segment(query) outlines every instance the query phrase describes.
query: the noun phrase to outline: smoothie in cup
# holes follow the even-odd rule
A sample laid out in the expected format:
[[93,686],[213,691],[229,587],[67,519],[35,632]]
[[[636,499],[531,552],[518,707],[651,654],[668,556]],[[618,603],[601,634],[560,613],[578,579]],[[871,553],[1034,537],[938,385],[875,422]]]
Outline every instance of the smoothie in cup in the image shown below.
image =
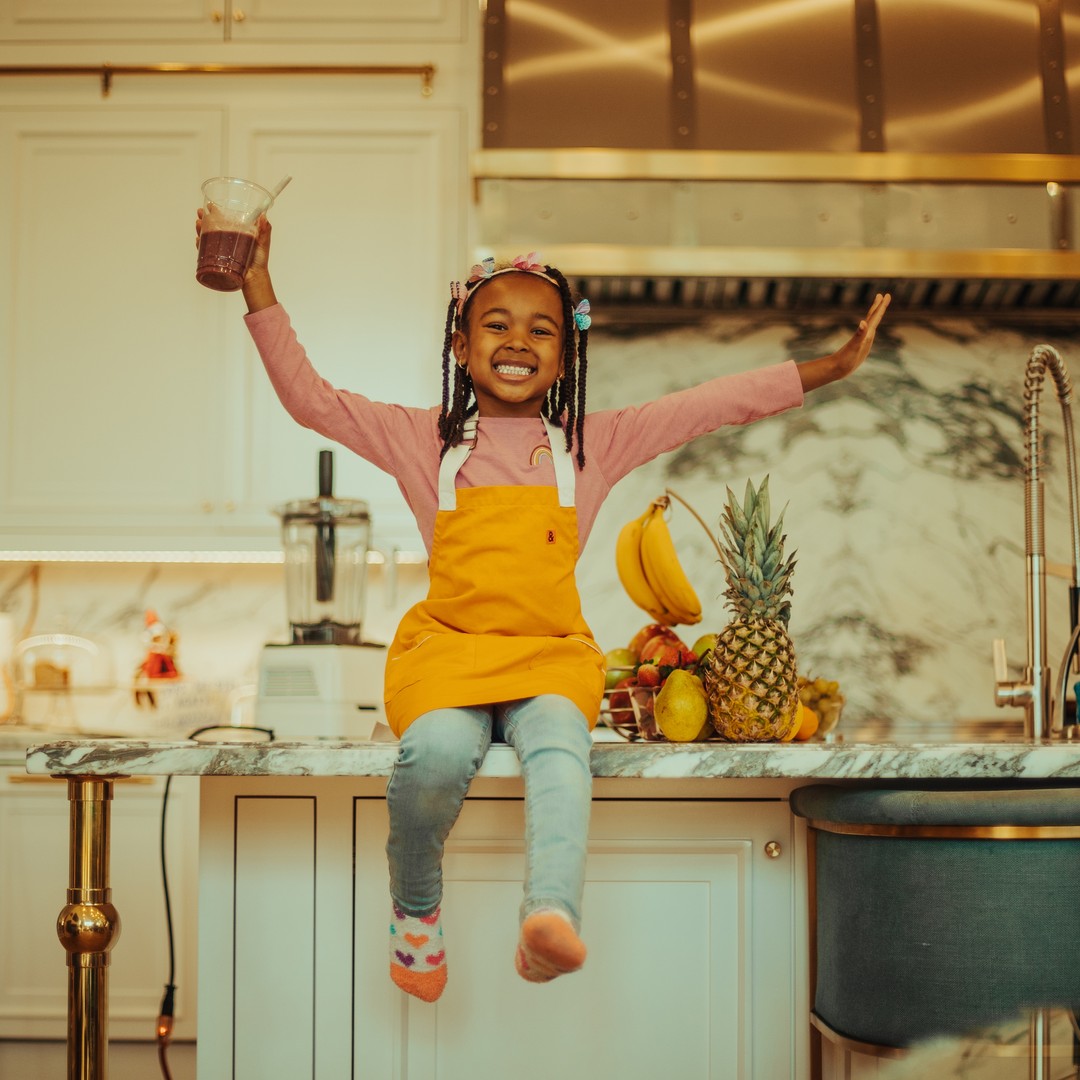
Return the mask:
[[234,291],[240,288],[254,253],[258,218],[269,210],[275,199],[271,192],[252,182],[232,177],[215,177],[202,183],[204,203],[196,277],[200,284],[217,291]]

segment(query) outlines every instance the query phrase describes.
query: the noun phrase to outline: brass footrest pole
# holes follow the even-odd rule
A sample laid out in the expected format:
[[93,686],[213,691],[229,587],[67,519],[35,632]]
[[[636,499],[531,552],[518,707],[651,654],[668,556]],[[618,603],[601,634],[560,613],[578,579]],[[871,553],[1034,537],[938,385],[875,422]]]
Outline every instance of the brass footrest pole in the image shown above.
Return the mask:
[[68,956],[68,1035],[67,1042],[68,1080],[108,1080],[108,955],[120,932],[120,917],[111,902],[109,879],[110,817],[113,783],[108,778],[68,777],[69,821],[69,885],[66,904],[57,919],[57,934]]

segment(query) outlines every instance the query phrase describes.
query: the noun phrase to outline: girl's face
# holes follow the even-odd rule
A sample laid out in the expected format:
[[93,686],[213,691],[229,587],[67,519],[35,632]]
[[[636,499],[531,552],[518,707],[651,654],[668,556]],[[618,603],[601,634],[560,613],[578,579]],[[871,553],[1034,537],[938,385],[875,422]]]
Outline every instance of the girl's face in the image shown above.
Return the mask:
[[554,382],[563,374],[563,304],[557,287],[534,274],[506,272],[481,285],[470,301],[465,333],[456,330],[452,342],[454,356],[471,376],[480,416],[540,416],[542,403]]

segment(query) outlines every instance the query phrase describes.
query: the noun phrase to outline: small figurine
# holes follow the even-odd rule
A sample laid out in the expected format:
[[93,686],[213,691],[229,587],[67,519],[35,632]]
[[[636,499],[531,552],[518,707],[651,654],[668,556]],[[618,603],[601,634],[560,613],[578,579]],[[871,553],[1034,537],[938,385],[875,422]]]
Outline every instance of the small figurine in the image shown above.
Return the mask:
[[138,685],[143,680],[156,680],[177,679],[181,677],[176,664],[177,634],[162,623],[154,610],[148,609],[144,616],[145,628],[143,637],[147,647],[146,656],[135,672],[136,687],[135,692],[136,703],[140,703],[144,697],[152,708],[157,704],[151,691]]

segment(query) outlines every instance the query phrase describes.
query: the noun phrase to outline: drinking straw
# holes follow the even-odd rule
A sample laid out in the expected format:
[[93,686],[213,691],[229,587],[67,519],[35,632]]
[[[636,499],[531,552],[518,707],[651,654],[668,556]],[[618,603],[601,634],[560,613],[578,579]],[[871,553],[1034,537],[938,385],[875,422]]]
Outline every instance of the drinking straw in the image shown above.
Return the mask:
[[285,175],[279,182],[271,193],[273,201],[279,196],[286,186],[292,181],[292,175]]

